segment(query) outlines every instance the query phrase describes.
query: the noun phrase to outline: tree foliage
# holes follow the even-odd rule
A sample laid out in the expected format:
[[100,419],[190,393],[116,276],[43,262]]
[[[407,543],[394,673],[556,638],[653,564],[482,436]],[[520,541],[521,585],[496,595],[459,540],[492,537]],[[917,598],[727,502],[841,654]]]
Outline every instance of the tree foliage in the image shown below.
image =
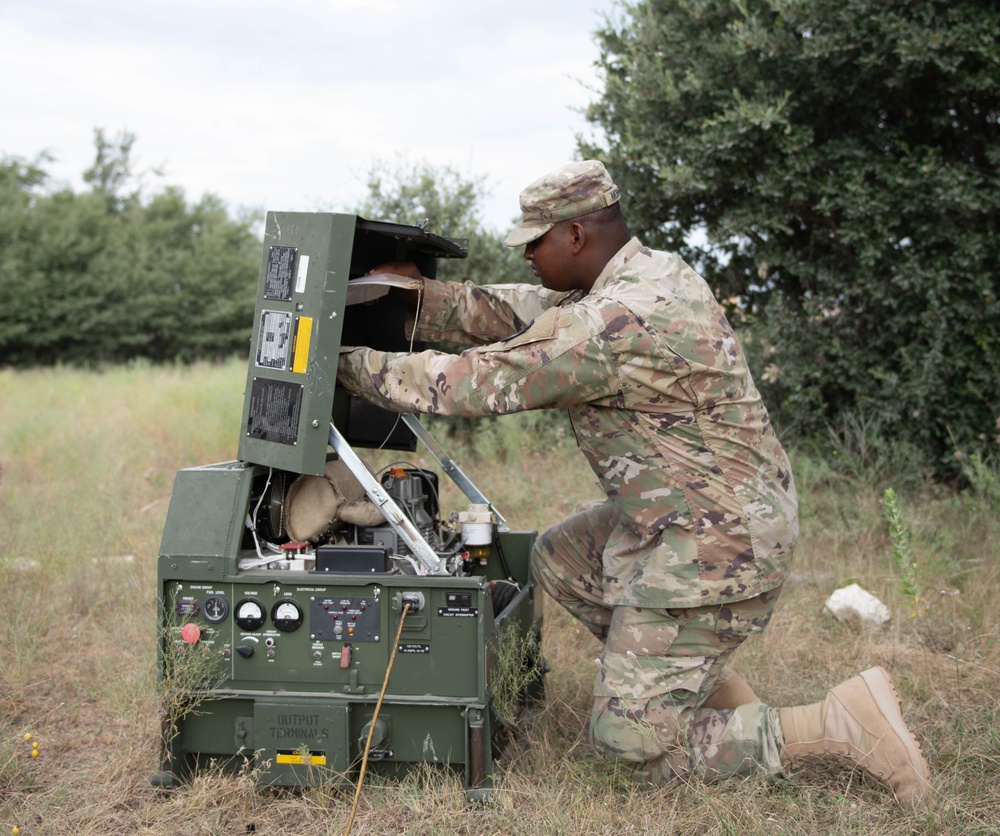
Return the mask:
[[[414,224],[426,223],[427,231],[441,236],[468,239],[469,255],[464,259],[439,259],[436,279],[450,281],[470,281],[482,285],[506,282],[536,283],[537,279],[525,266],[521,248],[511,249],[503,245],[504,235],[482,225],[479,208],[485,195],[482,178],[467,179],[450,167],[437,168],[426,163],[405,163],[392,167],[383,162],[376,162],[368,174],[368,195],[356,210],[362,217]],[[474,439],[499,438],[510,424],[505,418],[501,426],[488,426],[476,419],[453,417],[436,417],[432,423],[453,438]],[[566,432],[567,420],[563,412],[554,410],[529,419],[535,432]],[[434,343],[432,349],[457,353],[467,346],[450,343]]]
[[981,0],[650,0],[625,4],[597,35],[606,85],[588,115],[605,133],[603,144],[580,144],[583,153],[604,158],[621,186],[630,223],[651,244],[678,250],[704,271],[721,295],[750,319],[748,346],[772,412],[783,427],[809,434],[852,413],[870,415],[892,441],[929,454],[939,474],[953,470],[955,450],[996,453],[1000,415],[1000,262],[998,166],[1000,162],[1000,7]]
[[383,162],[376,162],[371,169],[368,178],[368,194],[356,211],[363,217],[412,224],[426,223],[427,231],[444,237],[468,239],[469,257],[460,260],[442,259],[438,265],[438,279],[460,281],[470,280],[478,284],[537,281],[532,273],[525,268],[520,251],[506,248],[503,244],[504,235],[483,226],[479,209],[485,196],[484,178],[468,179],[449,166],[438,168],[426,163],[402,163],[392,167]]
[[[111,138],[96,130],[94,163],[82,176],[89,189],[79,194],[66,187],[52,188],[45,167],[52,159],[44,153],[31,162],[15,157],[0,158],[0,299],[0,365],[107,364],[138,358],[162,361],[210,359],[246,353],[252,325],[261,243],[253,231],[254,217],[230,217],[222,200],[208,194],[191,205],[179,188],[169,186],[148,195],[143,185],[144,172],[137,172],[133,155],[135,136],[126,132]],[[374,166],[369,176],[368,194],[356,212],[371,219],[416,223],[426,219],[431,233],[470,240],[470,257],[460,261],[442,260],[439,277],[488,283],[521,279],[527,274],[516,253],[506,250],[498,233],[483,228],[478,210],[484,195],[482,180],[467,180],[451,169],[422,165]]]
[[9,157],[0,160],[0,297],[6,301],[0,310],[0,364],[15,366],[112,363],[140,357],[157,361],[220,357],[247,351],[261,247],[247,219],[231,219],[220,199],[207,195],[191,206],[178,188],[169,187],[145,200],[130,158],[134,137],[126,133],[110,142],[97,130],[95,164],[83,175],[91,190],[78,194],[67,188],[47,190],[46,155],[31,162]]

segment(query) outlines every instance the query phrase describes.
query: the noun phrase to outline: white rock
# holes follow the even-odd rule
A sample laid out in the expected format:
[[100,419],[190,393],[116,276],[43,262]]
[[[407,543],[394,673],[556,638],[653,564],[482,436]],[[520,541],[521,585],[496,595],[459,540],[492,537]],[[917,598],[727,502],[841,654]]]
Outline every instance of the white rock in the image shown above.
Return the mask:
[[825,605],[825,610],[841,621],[859,617],[862,627],[873,628],[889,622],[891,616],[889,610],[881,601],[855,583],[837,590],[830,595]]
[[20,571],[31,571],[41,568],[41,563],[37,560],[29,558],[19,557],[17,558],[6,558],[0,559],[0,566],[14,569]]

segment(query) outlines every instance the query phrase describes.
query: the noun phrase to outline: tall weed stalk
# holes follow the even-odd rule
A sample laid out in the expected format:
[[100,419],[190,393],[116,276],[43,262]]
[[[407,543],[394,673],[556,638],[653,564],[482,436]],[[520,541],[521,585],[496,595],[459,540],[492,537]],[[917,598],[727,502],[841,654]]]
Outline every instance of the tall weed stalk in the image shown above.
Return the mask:
[[891,543],[890,558],[897,573],[901,598],[909,613],[910,618],[917,618],[924,609],[919,580],[917,574],[917,565],[911,543],[909,530],[903,519],[897,495],[892,488],[887,488],[883,495],[884,516],[888,525]]

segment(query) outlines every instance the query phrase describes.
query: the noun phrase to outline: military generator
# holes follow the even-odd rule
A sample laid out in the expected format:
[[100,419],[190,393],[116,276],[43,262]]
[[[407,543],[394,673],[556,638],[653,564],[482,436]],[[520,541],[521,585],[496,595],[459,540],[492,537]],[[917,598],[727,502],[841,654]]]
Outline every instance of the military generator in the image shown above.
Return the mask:
[[[183,469],[176,476],[158,557],[158,680],[162,702],[162,764],[151,780],[160,788],[176,787],[200,769],[249,770],[261,784],[285,787],[347,784],[356,781],[362,761],[370,772],[397,776],[427,763],[461,774],[470,796],[490,793],[498,747],[509,737],[519,710],[541,687],[537,607],[529,560],[535,532],[515,531],[415,416],[391,413],[358,400],[335,384],[340,345],[361,345],[387,350],[420,350],[405,331],[410,308],[392,286],[403,278],[366,275],[382,261],[413,261],[432,279],[439,259],[465,257],[468,242],[429,234],[424,228],[331,213],[267,213],[238,448],[238,460]],[[402,459],[376,472],[357,449],[415,450],[419,443],[435,464],[425,469]],[[442,508],[442,478],[450,479],[462,495],[457,509]]]

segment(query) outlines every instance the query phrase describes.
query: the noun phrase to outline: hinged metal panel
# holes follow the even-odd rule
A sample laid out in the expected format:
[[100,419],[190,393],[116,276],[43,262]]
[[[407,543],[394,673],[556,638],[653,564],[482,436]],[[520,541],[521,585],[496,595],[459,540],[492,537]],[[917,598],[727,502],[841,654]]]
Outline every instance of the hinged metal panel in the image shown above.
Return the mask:
[[239,450],[239,459],[299,473],[321,474],[325,463],[329,421],[333,406],[336,374],[357,216],[322,213],[267,213],[267,217],[247,375]]

